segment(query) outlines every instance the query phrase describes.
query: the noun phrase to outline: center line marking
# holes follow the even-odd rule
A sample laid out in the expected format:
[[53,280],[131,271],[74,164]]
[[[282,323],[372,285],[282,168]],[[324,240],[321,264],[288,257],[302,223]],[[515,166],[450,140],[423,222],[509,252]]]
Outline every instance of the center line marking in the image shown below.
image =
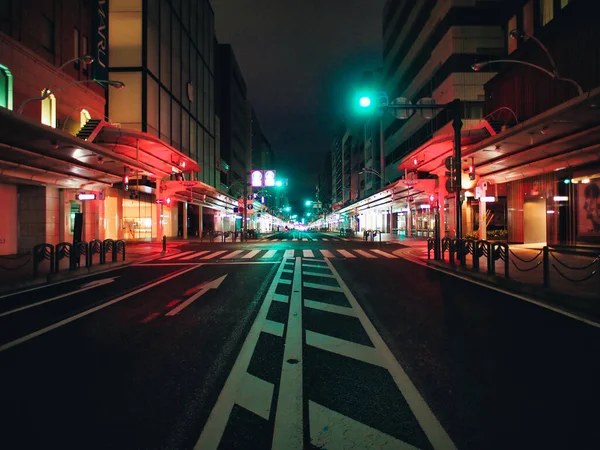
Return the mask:
[[274,431],[272,445],[272,449],[304,449],[303,422],[303,382],[302,378],[303,366],[302,351],[303,337],[302,314],[302,268],[301,257],[296,257],[295,268],[290,300],[285,342],[284,353],[274,426]]

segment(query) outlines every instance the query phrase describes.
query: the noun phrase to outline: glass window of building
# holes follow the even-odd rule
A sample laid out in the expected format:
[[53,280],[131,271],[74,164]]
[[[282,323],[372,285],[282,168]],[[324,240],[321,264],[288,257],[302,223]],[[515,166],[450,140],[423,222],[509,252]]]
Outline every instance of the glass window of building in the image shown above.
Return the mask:
[[514,39],[510,37],[510,33],[511,31],[516,29],[517,27],[517,17],[515,14],[508,22],[507,31],[507,35],[508,53],[510,54],[517,50],[518,43],[517,39]]
[[124,238],[132,240],[141,240],[150,239],[156,236],[156,204],[153,200],[152,196],[147,194],[138,193],[138,198],[129,198],[123,199],[123,220]]
[[40,43],[45,49],[51,53],[54,53],[55,40],[54,33],[55,33],[54,22],[46,16],[42,16],[41,30],[41,39]]
[[554,0],[540,0],[540,21],[541,25],[545,25],[553,19],[554,15]]
[[13,86],[12,75],[8,68],[0,64],[0,107],[3,107],[12,110],[13,106]]
[[51,94],[41,101],[41,123],[48,126],[55,128],[56,126],[56,100],[55,95]]
[[535,20],[533,0],[528,0],[530,1],[526,2],[523,8],[523,30],[526,36],[530,36],[534,35]]

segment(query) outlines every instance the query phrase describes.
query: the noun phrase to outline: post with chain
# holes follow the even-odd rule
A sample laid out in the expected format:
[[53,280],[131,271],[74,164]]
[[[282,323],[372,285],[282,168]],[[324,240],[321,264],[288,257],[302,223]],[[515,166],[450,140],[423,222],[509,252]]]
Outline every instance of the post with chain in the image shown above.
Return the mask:
[[456,237],[461,240],[462,237],[462,179],[462,167],[461,132],[463,124],[462,119],[462,103],[460,99],[455,99],[453,102],[453,118],[454,140],[454,159],[456,178],[455,186],[456,192]]

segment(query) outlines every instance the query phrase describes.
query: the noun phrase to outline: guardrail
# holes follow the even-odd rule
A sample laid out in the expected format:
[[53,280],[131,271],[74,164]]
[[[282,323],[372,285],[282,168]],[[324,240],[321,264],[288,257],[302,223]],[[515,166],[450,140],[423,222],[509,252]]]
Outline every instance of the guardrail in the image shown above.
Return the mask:
[[[448,252],[449,263],[453,264],[457,261],[462,267],[467,267],[467,255],[472,255],[472,268],[476,271],[480,271],[480,259],[482,256],[486,258],[487,266],[487,273],[492,275],[496,273],[496,263],[499,259],[504,262],[504,273],[505,277],[509,278],[509,250],[507,244],[499,242],[481,240],[461,239],[444,237],[441,241],[441,260],[445,261],[445,254]],[[431,259],[431,251],[435,249],[435,238],[428,238],[427,243],[427,247],[428,259]]]

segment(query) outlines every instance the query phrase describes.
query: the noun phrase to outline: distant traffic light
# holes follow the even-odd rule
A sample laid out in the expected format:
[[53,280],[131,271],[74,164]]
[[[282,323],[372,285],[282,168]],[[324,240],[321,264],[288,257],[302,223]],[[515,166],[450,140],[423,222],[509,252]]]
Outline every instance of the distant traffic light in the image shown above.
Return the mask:
[[469,179],[471,180],[475,180],[475,169],[474,165],[471,164],[469,167],[468,172],[469,170]]
[[129,190],[129,178],[126,174],[125,176],[124,174],[123,181],[124,190],[127,191]]

